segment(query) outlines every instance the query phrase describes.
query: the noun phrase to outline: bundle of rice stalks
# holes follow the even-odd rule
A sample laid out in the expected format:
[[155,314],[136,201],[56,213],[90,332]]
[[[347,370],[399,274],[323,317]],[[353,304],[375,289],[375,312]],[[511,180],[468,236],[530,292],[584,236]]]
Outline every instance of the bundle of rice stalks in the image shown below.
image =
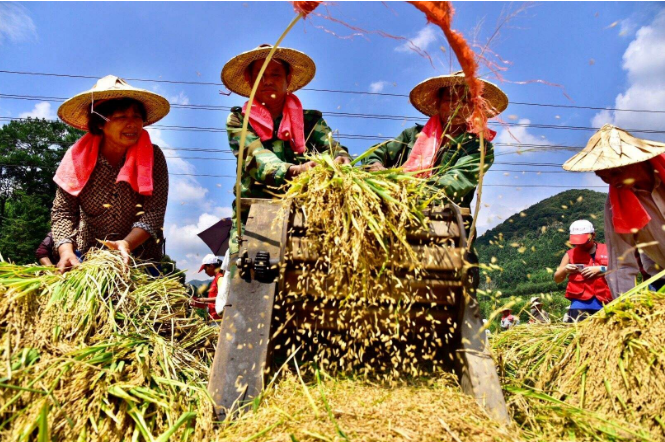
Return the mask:
[[305,383],[297,374],[287,373],[275,384],[265,391],[262,405],[247,412],[234,422],[227,423],[218,434],[219,440],[236,441],[264,440],[269,441],[393,441],[515,441],[520,433],[518,429],[505,427],[489,418],[480,406],[469,396],[462,394],[456,382],[450,375],[418,380],[411,380],[388,386],[356,378],[333,378],[316,371],[311,382]]
[[[311,307],[308,313],[314,326],[300,329],[291,345],[303,345],[304,352],[311,354],[319,365],[332,372],[358,369],[368,372],[381,371],[395,378],[405,373],[419,374],[417,359],[432,360],[447,337],[434,329],[440,320],[424,311],[413,313],[411,309],[415,301],[413,285],[426,276],[426,262],[407,240],[408,231],[427,228],[429,222],[424,212],[439,196],[425,181],[395,169],[373,172],[347,165],[336,164],[328,152],[312,158],[318,165],[294,180],[284,197],[285,206],[302,214],[306,231],[299,253],[316,258],[314,262],[300,264],[300,276],[296,287],[287,287],[276,304],[283,305],[301,302],[306,293],[310,295]],[[327,321],[334,321],[333,328],[346,330],[342,335],[325,331]],[[418,335],[420,346],[409,344],[409,334]],[[303,344],[305,335],[313,345]]]
[[48,268],[17,266],[0,262],[0,440],[99,440],[112,441],[135,440],[166,441],[172,436],[185,440],[200,436],[211,430],[213,415],[206,385],[217,330],[190,313],[186,289],[174,277],[152,278],[139,267],[125,268],[120,256],[106,250],[89,254],[83,264],[61,277]]
[[637,291],[617,300],[589,319],[576,325],[559,324],[515,327],[496,338],[493,343],[504,379],[514,417],[532,434],[563,438],[569,436],[586,439],[627,440],[662,440],[665,436],[665,294],[646,291]]

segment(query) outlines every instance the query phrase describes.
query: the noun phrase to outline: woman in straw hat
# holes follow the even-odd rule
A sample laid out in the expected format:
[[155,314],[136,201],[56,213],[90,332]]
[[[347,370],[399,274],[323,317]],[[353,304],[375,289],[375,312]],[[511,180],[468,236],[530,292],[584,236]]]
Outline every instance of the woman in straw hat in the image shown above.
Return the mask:
[[[562,165],[565,170],[580,172],[592,171],[610,186],[605,208],[605,237],[609,250],[609,263],[606,278],[614,298],[635,286],[637,276],[640,271],[640,259],[652,276],[665,267],[665,188],[660,177],[665,177],[665,144],[637,138],[617,127],[610,125],[605,125],[592,136],[585,148]],[[640,250],[640,254],[634,254],[636,249]]]
[[[432,177],[436,186],[444,190],[449,198],[463,207],[469,207],[478,184],[478,176],[480,169],[480,146],[479,137],[467,131],[467,121],[472,112],[468,97],[468,90],[463,72],[431,78],[417,85],[410,93],[410,101],[417,110],[430,117],[425,127],[419,124],[403,131],[397,138],[374,147],[374,152],[366,158],[365,162],[372,171],[401,166],[405,171],[422,171],[421,176]],[[483,97],[489,104],[488,118],[496,116],[508,106],[508,98],[498,87],[484,80]],[[491,131],[485,134],[486,143],[485,172],[491,165],[494,158],[491,141],[496,133]]]
[[88,132],[67,151],[57,170],[54,180],[58,185],[52,211],[52,228],[55,245],[60,257],[57,267],[63,271],[79,264],[79,257],[102,241],[108,247],[119,250],[127,263],[131,254],[139,258],[159,262],[162,256],[163,238],[162,230],[168,195],[168,172],[165,158],[159,147],[152,144],[148,132],[143,128],[158,121],[168,114],[170,106],[166,99],[152,92],[132,87],[122,79],[109,75],[99,80],[92,89],[77,95],[63,103],[58,110],[58,115],[65,123]]
[[[268,198],[290,179],[314,166],[314,162],[305,160],[305,153],[332,151],[336,162],[347,163],[351,161],[348,151],[332,138],[332,132],[319,111],[304,109],[294,92],[306,86],[314,77],[316,68],[312,59],[304,53],[288,48],[277,48],[262,77],[254,98],[245,145],[241,185],[241,197]],[[265,60],[272,47],[268,45],[263,45],[239,55],[227,62],[222,71],[221,78],[228,89],[244,97],[249,97],[252,87]],[[233,107],[226,126],[230,146],[234,154],[238,157],[243,120],[248,103],[241,107]],[[237,253],[238,247],[236,234],[237,230],[234,224],[230,244],[231,253]],[[243,209],[242,220],[246,221],[247,211]]]

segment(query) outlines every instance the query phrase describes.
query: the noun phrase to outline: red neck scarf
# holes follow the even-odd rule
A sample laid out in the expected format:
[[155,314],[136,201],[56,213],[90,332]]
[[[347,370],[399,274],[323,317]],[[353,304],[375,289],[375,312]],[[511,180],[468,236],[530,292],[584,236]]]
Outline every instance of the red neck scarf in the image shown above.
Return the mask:
[[[74,196],[78,196],[87,183],[96,165],[99,152],[99,147],[102,137],[88,133],[81,137],[65,154],[53,179],[55,183],[68,193]],[[148,196],[152,195],[153,187],[153,167],[154,157],[153,146],[148,132],[143,130],[137,143],[128,149],[125,157],[125,161],[116,179],[116,183],[123,181],[129,183],[133,190],[142,195]]]
[[[304,154],[306,150],[304,132],[304,122],[302,105],[299,99],[293,94],[287,94],[282,114],[282,119],[277,134],[278,139],[289,142],[293,151],[299,154]],[[254,100],[249,118],[252,127],[262,141],[267,141],[273,137],[274,125],[272,117],[270,113],[266,107]],[[248,105],[247,101],[242,108],[244,115]]]
[[[438,155],[438,152],[442,144],[443,128],[438,114],[431,117],[417,137],[417,139],[407,160],[402,167],[405,172],[414,172],[423,171],[417,175],[423,177],[430,177],[433,172],[434,165]],[[486,141],[492,141],[496,135],[495,131],[487,129]]]
[[[612,220],[615,231],[621,234],[634,233],[646,226],[650,222],[651,218],[640,202],[634,191],[630,188],[610,186],[609,193],[609,198],[612,211]],[[658,174],[661,180],[665,180],[665,153],[648,160]]]

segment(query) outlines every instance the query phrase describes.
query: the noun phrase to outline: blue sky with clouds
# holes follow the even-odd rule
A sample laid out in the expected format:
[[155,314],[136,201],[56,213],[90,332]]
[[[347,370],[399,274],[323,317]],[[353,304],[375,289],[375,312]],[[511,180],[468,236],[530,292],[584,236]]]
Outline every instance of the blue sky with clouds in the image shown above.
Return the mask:
[[[555,186],[585,187],[603,185],[594,175],[559,173],[562,169],[541,164],[560,164],[573,154],[545,146],[584,146],[592,131],[523,126],[535,125],[590,127],[612,122],[628,129],[665,129],[665,114],[605,111],[518,104],[525,103],[665,110],[665,12],[662,4],[617,2],[575,3],[538,3],[529,5],[499,2],[452,3],[457,10],[452,26],[483,48],[506,16],[520,12],[500,28],[486,52],[504,69],[502,86],[513,103],[501,116],[504,122],[522,126],[495,125],[498,158],[487,178],[479,224],[482,231],[538,201],[565,189]],[[0,3],[0,70],[100,76],[113,74],[121,77],[219,83],[222,65],[234,55],[263,43],[273,43],[295,15],[287,2],[182,3],[80,2],[72,3]],[[341,2],[316,10],[369,32],[356,31],[317,16],[296,25],[283,44],[307,52],[317,64],[317,75],[308,88],[406,94],[423,79],[450,72],[449,50],[440,30],[426,24],[423,14],[404,2]],[[195,234],[230,213],[232,178],[173,176],[166,222],[167,251],[192,277],[207,249]],[[330,126],[341,134],[394,136],[414,123],[398,119],[370,119],[329,114],[335,112],[419,117],[406,98],[307,91],[297,93],[306,107],[323,111]],[[153,140],[168,151],[170,172],[203,175],[233,175],[236,167],[224,133],[155,127],[152,131]],[[93,79],[0,74],[0,93],[27,96],[69,97],[94,85]],[[221,85],[194,85],[130,81],[132,85],[154,90],[176,104],[227,106],[242,105],[243,97],[220,95]],[[157,126],[223,128],[228,111],[175,108]],[[0,117],[35,116],[54,119],[59,102],[17,100],[0,97]],[[433,62],[404,47],[406,40],[383,37],[374,30],[406,38],[428,52]],[[356,155],[378,140],[340,140]],[[509,145],[517,142],[543,146],[530,153]],[[212,149],[220,152],[183,151],[179,148]],[[496,82],[487,68],[481,68],[489,80]],[[507,163],[534,163],[542,165],[515,165]],[[663,135],[647,135],[660,140]],[[561,85],[556,87],[535,80]]]

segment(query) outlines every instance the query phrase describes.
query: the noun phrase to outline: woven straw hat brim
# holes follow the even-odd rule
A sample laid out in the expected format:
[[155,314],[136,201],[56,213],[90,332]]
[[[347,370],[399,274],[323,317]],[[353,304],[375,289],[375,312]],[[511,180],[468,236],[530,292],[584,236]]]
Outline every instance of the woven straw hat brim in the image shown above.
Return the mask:
[[[227,62],[223,68],[221,75],[222,81],[227,88],[236,94],[247,97],[251,94],[252,85],[246,80],[245,73],[250,64],[255,61],[267,58],[271,48],[269,47],[262,47],[248,51],[236,56]],[[316,67],[314,61],[307,55],[299,51],[288,48],[277,48],[272,57],[285,61],[290,65],[291,75],[291,80],[287,91],[294,92],[304,87],[314,78],[316,71]]]
[[140,102],[144,105],[146,112],[146,119],[144,126],[153,124],[160,120],[168,114],[170,110],[170,105],[167,99],[159,95],[149,91],[131,87],[125,83],[127,87],[115,87],[111,89],[97,89],[94,87],[90,90],[80,93],[64,102],[58,109],[58,117],[67,124],[81,130],[88,131],[88,124],[89,112],[93,96],[95,101],[124,98],[131,98]]
[[[412,104],[418,111],[428,116],[438,115],[439,109],[437,105],[438,101],[438,93],[441,88],[461,85],[465,85],[465,78],[463,74],[454,74],[430,78],[415,86],[411,92],[409,97]],[[485,80],[480,80],[484,83],[483,94],[483,98],[488,102],[489,108],[487,115],[488,118],[494,117],[504,111],[508,105],[508,97],[499,87]]]
[[634,137],[629,133],[615,126],[606,124],[589,139],[586,147],[563,164],[563,170],[578,172],[588,172],[616,168],[647,161],[665,152],[665,143],[641,139]]

